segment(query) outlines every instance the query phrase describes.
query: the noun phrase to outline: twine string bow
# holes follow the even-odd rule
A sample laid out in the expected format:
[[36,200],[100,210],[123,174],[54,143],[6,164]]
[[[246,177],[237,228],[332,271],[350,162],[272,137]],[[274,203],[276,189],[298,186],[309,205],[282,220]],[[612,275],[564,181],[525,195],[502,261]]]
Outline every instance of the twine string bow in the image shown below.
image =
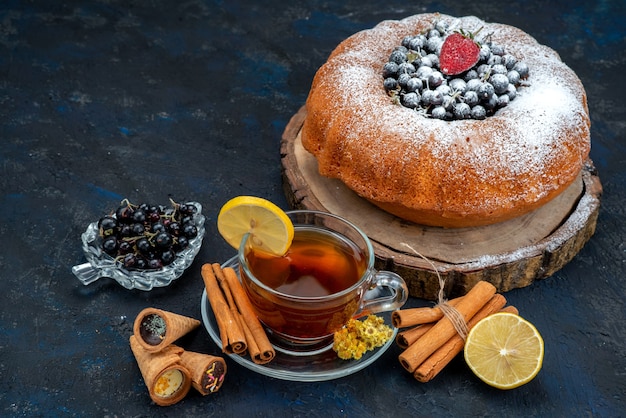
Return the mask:
[[444,315],[452,324],[456,331],[465,342],[469,330],[468,326],[461,313],[451,305],[450,305],[445,297],[444,287],[445,289],[445,281],[441,276],[433,262],[424,256],[407,243],[401,243],[411,250],[415,254],[431,265],[438,278],[439,285],[438,298],[437,303],[434,307],[439,307]]

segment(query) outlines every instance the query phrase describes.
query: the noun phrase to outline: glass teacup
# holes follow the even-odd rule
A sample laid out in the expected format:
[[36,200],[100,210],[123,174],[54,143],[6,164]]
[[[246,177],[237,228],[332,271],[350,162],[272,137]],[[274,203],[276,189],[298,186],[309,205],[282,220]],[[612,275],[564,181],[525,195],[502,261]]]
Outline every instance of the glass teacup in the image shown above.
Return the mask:
[[374,270],[375,254],[370,240],[357,226],[338,216],[318,211],[298,210],[287,212],[295,227],[294,240],[288,252],[282,258],[255,252],[247,237],[241,243],[238,255],[242,283],[259,318],[266,328],[270,338],[277,348],[297,353],[307,353],[328,348],[332,343],[333,334],[344,326],[350,318],[398,309],[407,301],[408,289],[403,279],[395,273]]

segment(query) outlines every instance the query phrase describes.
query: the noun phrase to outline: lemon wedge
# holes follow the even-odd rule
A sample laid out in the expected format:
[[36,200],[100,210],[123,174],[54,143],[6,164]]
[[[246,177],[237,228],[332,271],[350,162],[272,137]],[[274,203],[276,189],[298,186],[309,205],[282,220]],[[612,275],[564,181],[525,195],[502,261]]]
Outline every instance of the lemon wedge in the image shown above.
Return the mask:
[[531,323],[517,315],[510,313],[501,312],[488,316],[477,323],[469,332],[465,343],[464,352],[465,361],[473,372],[487,384],[500,389],[513,389],[529,382],[537,375],[542,366],[544,351],[544,342],[538,331]]
[[224,204],[219,212],[217,220],[218,231],[228,244],[237,249],[246,234],[250,234],[249,241],[255,250],[278,256],[284,255],[290,247],[294,234],[294,228],[291,220],[284,211],[273,203],[263,198],[252,196],[237,196]]

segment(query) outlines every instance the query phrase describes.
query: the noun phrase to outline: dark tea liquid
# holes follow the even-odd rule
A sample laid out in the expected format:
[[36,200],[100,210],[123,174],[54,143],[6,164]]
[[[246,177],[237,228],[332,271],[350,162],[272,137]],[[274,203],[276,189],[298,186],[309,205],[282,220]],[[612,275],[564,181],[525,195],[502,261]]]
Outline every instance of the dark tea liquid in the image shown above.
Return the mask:
[[282,293],[295,296],[306,297],[324,296],[340,292],[354,285],[362,276],[367,266],[367,261],[362,251],[353,243],[340,236],[328,231],[303,227],[296,227],[293,242],[287,253],[281,257],[272,257],[265,254],[256,254],[251,250],[247,255],[248,265],[255,276],[266,285]]

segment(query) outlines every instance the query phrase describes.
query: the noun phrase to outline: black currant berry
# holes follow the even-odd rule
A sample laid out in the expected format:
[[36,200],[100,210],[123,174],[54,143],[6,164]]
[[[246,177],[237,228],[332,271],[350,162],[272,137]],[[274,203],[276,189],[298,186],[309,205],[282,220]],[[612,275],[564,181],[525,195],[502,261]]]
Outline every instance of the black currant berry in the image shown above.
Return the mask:
[[120,255],[124,255],[130,253],[134,251],[133,246],[130,242],[123,240],[119,242],[118,250],[117,250]]
[[136,266],[137,262],[137,256],[133,253],[129,253],[124,256],[123,263],[124,267],[128,268],[132,268]]
[[147,217],[146,214],[145,210],[138,208],[133,213],[132,218],[133,222],[139,223],[143,223],[145,222]]
[[169,233],[165,232],[158,232],[154,239],[155,245],[156,247],[161,249],[165,249],[169,248],[172,244],[172,237]]
[[98,227],[101,232],[102,236],[108,236],[114,234],[118,225],[117,221],[114,217],[110,216],[105,216],[99,220]]
[[114,256],[117,252],[118,248],[118,244],[117,239],[115,236],[108,236],[103,240],[102,245],[103,250],[108,254]]
[[170,222],[167,229],[169,233],[175,236],[179,236],[181,232],[181,224],[178,222]]
[[163,222],[158,221],[158,222],[152,224],[150,228],[150,231],[154,233],[159,232],[164,232],[166,229],[165,224],[164,226]]
[[134,223],[131,225],[131,229],[133,236],[140,236],[144,234],[145,230],[145,228],[143,224],[141,223]]
[[134,234],[133,233],[131,226],[128,224],[122,224],[119,228],[119,236],[123,238],[126,237],[130,237]]
[[190,239],[194,238],[197,236],[198,232],[197,227],[192,223],[188,222],[183,225],[183,235]]
[[186,237],[181,235],[182,236],[177,237],[175,243],[174,241],[173,247],[174,251],[179,252],[183,250],[188,247],[189,243],[189,241]]
[[116,219],[121,223],[131,223],[132,219],[132,215],[134,211],[132,207],[129,205],[121,205],[116,211]]
[[162,261],[164,265],[168,265],[172,263],[175,259],[176,258],[176,254],[173,249],[168,249],[161,254],[161,261]]
[[159,269],[163,267],[163,264],[161,260],[157,258],[155,258],[147,260],[147,267],[145,268],[152,269]]
[[143,254],[147,254],[152,250],[152,246],[149,241],[147,237],[141,237],[136,241],[135,246],[139,252]]

